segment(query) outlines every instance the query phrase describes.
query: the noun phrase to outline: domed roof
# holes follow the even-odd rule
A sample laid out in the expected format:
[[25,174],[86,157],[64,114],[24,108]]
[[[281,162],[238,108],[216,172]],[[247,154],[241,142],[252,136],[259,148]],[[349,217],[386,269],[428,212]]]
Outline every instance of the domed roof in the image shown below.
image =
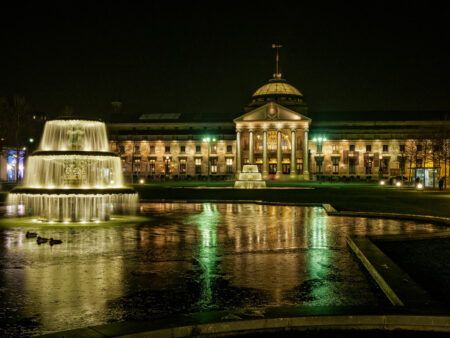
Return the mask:
[[267,83],[256,90],[252,96],[252,97],[263,96],[279,95],[284,96],[303,96],[301,92],[296,88],[288,83],[283,79],[272,79]]

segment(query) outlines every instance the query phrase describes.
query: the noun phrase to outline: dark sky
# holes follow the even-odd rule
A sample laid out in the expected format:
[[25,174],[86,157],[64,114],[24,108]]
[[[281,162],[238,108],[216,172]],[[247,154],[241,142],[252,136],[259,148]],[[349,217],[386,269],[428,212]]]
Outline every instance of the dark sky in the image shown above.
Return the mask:
[[37,110],[59,115],[65,105],[72,105],[75,112],[100,116],[109,110],[109,102],[115,98],[123,100],[125,113],[179,113],[209,116],[236,116],[255,90],[272,76],[274,54],[270,44],[278,42],[284,45],[281,56],[283,76],[304,94],[311,111],[450,110],[450,15],[447,7],[417,7],[405,2],[403,7],[392,8],[393,2],[368,6],[369,2],[361,2],[361,7],[350,6],[341,1],[337,7],[309,7],[302,4],[278,1],[268,5],[263,2],[250,2],[243,6],[236,2],[218,2],[213,6],[191,0],[181,5],[171,1],[164,5],[149,1],[145,7],[124,2],[113,7],[106,1],[95,6],[75,2],[43,7],[39,3],[2,9],[0,24],[0,95],[24,94]]

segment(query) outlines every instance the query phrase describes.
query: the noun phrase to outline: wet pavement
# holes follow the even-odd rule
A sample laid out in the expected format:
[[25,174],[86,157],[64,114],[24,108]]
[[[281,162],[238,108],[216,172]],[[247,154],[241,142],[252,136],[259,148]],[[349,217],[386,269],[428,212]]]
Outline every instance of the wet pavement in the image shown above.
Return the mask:
[[[254,313],[263,315],[264,309],[270,306],[359,306],[379,308],[386,307],[387,302],[381,291],[377,289],[347,247],[345,237],[350,234],[363,235],[377,235],[440,230],[436,225],[407,221],[327,216],[323,208],[245,204],[212,204],[151,203],[142,205],[141,210],[149,216],[148,220],[140,223],[66,226],[54,225],[17,226],[0,228],[0,297],[2,304],[0,311],[0,336],[19,336],[40,334],[124,320],[145,320],[178,314],[203,311],[248,309]],[[62,239],[61,245],[37,244],[35,239],[26,239],[26,231],[35,231],[41,236]]]

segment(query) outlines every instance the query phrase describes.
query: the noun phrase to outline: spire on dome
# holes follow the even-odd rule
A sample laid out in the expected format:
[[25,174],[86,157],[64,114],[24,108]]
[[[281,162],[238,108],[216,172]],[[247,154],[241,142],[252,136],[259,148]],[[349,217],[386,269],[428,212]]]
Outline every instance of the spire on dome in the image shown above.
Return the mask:
[[282,46],[281,44],[274,44],[276,43],[272,44],[272,48],[276,50],[275,67],[275,72],[272,76],[276,79],[281,79],[282,77],[282,75],[279,68],[279,49],[283,47]]

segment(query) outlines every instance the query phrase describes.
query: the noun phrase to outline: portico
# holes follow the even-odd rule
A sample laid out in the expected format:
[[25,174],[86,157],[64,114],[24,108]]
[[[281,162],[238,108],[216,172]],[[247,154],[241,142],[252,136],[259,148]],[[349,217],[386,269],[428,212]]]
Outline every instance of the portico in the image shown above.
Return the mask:
[[272,101],[251,111],[235,119],[236,131],[236,173],[240,174],[243,164],[257,164],[264,179],[296,179],[309,180],[308,141],[308,135],[311,119],[301,114]]

